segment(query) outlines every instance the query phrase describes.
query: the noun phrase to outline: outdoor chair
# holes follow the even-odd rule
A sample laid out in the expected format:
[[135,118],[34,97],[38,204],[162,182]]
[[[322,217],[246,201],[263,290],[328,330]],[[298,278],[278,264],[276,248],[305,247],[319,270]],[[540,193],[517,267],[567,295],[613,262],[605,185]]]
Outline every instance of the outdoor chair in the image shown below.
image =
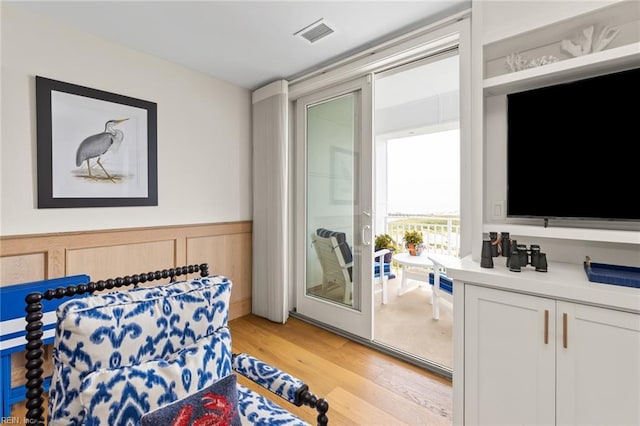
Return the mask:
[[[353,258],[351,249],[346,240],[346,236],[344,232],[333,231],[320,227],[312,237],[312,242],[320,263],[323,275],[322,282],[323,292],[331,286],[338,286],[344,289],[343,302],[348,305],[351,301],[353,286],[352,276]],[[384,249],[374,252],[374,284],[381,284],[382,298],[382,304],[388,303],[388,280],[396,277],[391,271],[391,264],[384,262],[385,254],[390,253],[390,249]]]

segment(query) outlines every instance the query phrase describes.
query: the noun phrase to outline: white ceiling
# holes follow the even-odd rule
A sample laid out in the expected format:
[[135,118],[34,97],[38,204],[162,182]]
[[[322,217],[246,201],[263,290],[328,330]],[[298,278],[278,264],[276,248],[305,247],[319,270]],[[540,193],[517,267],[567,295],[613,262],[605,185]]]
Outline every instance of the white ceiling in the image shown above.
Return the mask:
[[[470,7],[470,0],[370,1],[210,1],[27,1],[7,2],[77,29],[109,39],[115,42],[171,61],[248,89],[255,89],[274,80],[284,78],[289,80],[392,38]],[[333,29],[334,33],[312,44],[293,34],[322,18]]]

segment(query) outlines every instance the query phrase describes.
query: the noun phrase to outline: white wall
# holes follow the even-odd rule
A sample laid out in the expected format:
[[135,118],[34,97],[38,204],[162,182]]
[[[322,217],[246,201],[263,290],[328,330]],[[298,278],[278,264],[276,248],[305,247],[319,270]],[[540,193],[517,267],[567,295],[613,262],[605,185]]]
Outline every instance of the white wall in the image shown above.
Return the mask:
[[[53,23],[4,2],[1,6],[1,48],[0,235],[12,235],[89,230],[251,220],[251,97],[247,90],[171,63]],[[158,207],[37,209],[35,76],[37,75],[158,103]]]

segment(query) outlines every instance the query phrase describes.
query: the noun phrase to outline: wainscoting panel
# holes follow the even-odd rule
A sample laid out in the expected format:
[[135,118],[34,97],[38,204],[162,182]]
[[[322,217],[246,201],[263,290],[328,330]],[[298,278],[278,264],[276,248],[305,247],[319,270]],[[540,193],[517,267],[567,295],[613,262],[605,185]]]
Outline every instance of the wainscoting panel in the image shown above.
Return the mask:
[[37,281],[45,279],[46,263],[46,253],[33,253],[31,254],[18,255],[12,256],[0,257],[0,286],[8,286],[16,284]]
[[209,263],[210,273],[228,276],[234,283],[231,299],[230,319],[251,313],[252,277],[252,222],[246,221],[208,224],[125,229],[0,237],[0,286],[10,285],[78,274],[88,274],[93,281],[165,269],[190,264]]
[[[66,267],[67,275],[86,274],[94,281],[143,272],[150,272],[167,268],[167,265],[175,266],[175,240],[162,241],[136,244],[125,244],[112,246],[77,249],[67,251],[66,260]],[[150,285],[157,284],[153,281]]]
[[210,259],[209,265],[211,274],[218,274],[226,276],[234,283],[230,302],[230,319],[244,315],[243,312],[251,312],[251,285],[246,284],[252,282],[252,235],[247,233],[240,233],[217,236],[188,238],[187,243],[187,263],[195,263],[194,254]]

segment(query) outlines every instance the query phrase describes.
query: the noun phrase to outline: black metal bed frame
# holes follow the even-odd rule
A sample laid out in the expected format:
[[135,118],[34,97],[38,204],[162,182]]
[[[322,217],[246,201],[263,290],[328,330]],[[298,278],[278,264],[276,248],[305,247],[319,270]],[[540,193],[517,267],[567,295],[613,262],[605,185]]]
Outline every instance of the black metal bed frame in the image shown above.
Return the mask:
[[209,276],[208,263],[197,264],[122,277],[83,284],[49,289],[43,292],[32,292],[25,297],[26,304],[26,351],[25,355],[27,371],[25,375],[27,380],[26,387],[26,423],[34,425],[44,425],[43,392],[43,366],[44,361],[42,320],[43,316],[42,300],[60,299],[77,295],[132,285],[136,288],[140,283],[169,278],[172,283],[177,276],[200,272],[201,277]]

